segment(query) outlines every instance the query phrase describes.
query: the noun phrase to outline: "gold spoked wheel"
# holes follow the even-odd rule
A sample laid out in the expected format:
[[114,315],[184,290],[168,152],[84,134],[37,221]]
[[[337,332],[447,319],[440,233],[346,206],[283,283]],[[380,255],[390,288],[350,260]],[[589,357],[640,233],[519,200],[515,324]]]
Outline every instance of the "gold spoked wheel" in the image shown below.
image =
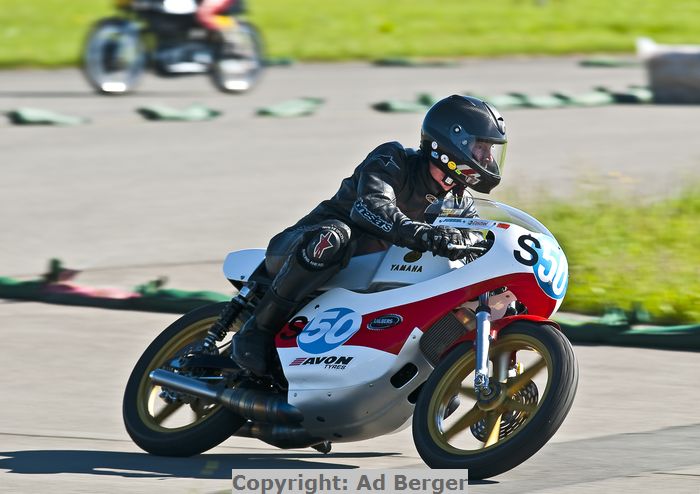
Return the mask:
[[548,441],[562,422],[572,404],[577,385],[578,373],[576,360],[568,340],[554,327],[517,321],[501,332],[496,342],[492,343],[489,354],[490,380],[494,387],[494,393],[486,399],[478,397],[474,387],[475,353],[468,344],[454,350],[440,362],[420,393],[414,417],[414,439],[419,452],[428,465],[434,468],[470,468],[470,477],[479,478],[495,475],[514,467],[532,455]]
[[[179,357],[185,355],[201,342],[225,305],[225,303],[205,306],[190,312],[176,321],[160,334],[146,350],[136,365],[127,384],[123,404],[123,414],[126,428],[133,440],[142,448],[150,453],[167,456],[190,456],[210,449],[229,437],[245,422],[243,418],[222,407],[197,398],[168,390],[152,383],[149,377],[150,372],[158,368],[167,368]],[[194,377],[213,384],[220,380],[220,374],[213,371],[204,371]],[[221,345],[223,354],[229,353],[228,342]],[[234,325],[234,331],[240,326],[238,320]]]

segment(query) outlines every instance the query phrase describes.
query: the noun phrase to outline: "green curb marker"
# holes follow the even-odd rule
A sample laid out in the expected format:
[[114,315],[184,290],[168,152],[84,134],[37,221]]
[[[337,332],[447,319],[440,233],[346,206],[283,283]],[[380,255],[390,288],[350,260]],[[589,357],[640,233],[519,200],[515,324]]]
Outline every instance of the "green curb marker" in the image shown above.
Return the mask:
[[415,101],[391,100],[382,101],[371,105],[372,108],[380,112],[397,113],[421,113],[427,111],[432,105],[438,101],[438,98],[429,93],[419,93]]
[[[38,279],[27,281],[20,281],[7,277],[0,277],[0,298],[38,301],[47,303],[117,309],[161,312],[181,314],[201,306],[230,300],[232,295],[209,291],[190,291],[163,288],[167,281],[167,277],[161,277],[138,286],[132,291],[107,288],[86,287],[64,281],[75,277],[78,271],[64,268],[60,259],[51,259],[48,272]],[[566,336],[574,343],[581,343],[700,351],[700,324],[672,326],[655,326],[642,323],[649,322],[649,314],[641,304],[634,304],[631,310],[627,311],[614,307],[609,308],[601,318],[564,314],[554,318]]]
[[11,122],[16,125],[47,125],[70,126],[84,124],[90,122],[87,118],[65,115],[41,109],[24,107],[13,110],[6,113]]
[[[230,300],[231,295],[208,291],[189,291],[173,289],[162,289],[163,278],[138,286],[134,296],[123,298],[113,298],[106,296],[85,296],[78,292],[83,287],[46,283],[43,279],[22,282],[9,278],[0,277],[0,298],[30,300],[59,304],[106,308],[113,309],[161,312],[181,314],[203,305]],[[553,318],[561,327],[565,335],[574,343],[581,343],[700,351],[700,325],[667,326],[631,325],[623,312],[612,312],[600,318],[584,318],[580,321],[565,316]],[[77,291],[49,291],[53,287]]]
[[497,108],[503,110],[508,109],[521,108],[525,107],[525,99],[518,92],[513,94],[506,94],[498,95],[490,97],[478,97],[492,104]]
[[527,108],[538,108],[542,109],[559,108],[571,105],[562,99],[552,95],[536,95],[532,96],[521,93],[509,93],[516,98],[521,98],[523,102],[522,107]]
[[458,64],[452,60],[429,60],[412,58],[398,57],[379,58],[371,63],[376,66],[389,67],[452,67]]
[[619,324],[606,324],[602,322],[593,322],[589,321],[583,322],[570,320],[565,318],[554,318],[559,323],[565,335],[574,343],[581,343],[622,346],[679,350],[700,351],[700,325],[668,326],[631,326],[625,323]]
[[560,93],[553,93],[554,96],[563,100],[570,106],[582,106],[586,107],[595,106],[600,106],[613,104],[615,101],[613,97],[610,93],[603,91],[596,90],[589,92],[580,94]]
[[267,58],[263,60],[263,65],[267,67],[272,66],[290,66],[295,63],[294,59],[285,57],[270,57],[272,58]]
[[324,102],[322,98],[306,97],[286,101],[273,105],[259,108],[255,114],[262,116],[285,117],[305,116],[310,115],[316,112]]
[[590,58],[579,61],[579,65],[583,67],[603,67],[607,68],[626,67],[636,67],[641,65],[641,62],[636,60],[624,59],[609,57],[599,57],[595,58]]
[[636,86],[630,86],[628,90],[624,92],[617,92],[613,93],[616,103],[630,103],[634,104],[638,103],[642,104],[649,103],[653,103],[653,93],[649,88]]
[[430,107],[423,104],[416,102],[397,100],[388,100],[380,102],[371,105],[372,108],[378,111],[388,113],[423,113]]
[[136,111],[148,120],[159,121],[201,121],[210,120],[221,115],[221,112],[199,104],[195,104],[183,109],[178,109],[162,105],[150,105],[137,108]]

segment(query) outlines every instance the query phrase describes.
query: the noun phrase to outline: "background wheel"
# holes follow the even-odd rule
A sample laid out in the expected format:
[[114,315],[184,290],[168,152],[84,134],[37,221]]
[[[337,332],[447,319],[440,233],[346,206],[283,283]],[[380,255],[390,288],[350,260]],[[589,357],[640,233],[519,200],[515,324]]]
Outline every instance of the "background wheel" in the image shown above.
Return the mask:
[[241,94],[253,88],[258,82],[262,75],[264,68],[264,45],[261,35],[255,26],[245,21],[237,21],[236,32],[231,36],[235,42],[226,42],[216,51],[210,74],[212,82],[219,91],[234,94]]
[[124,94],[134,89],[145,69],[146,54],[141,38],[138,26],[132,22],[122,18],[108,18],[100,21],[94,25],[87,37],[84,48],[82,62],[82,70],[85,77],[92,87],[98,92],[104,94]]
[[[433,468],[468,468],[470,478],[487,478],[512,469],[537,452],[554,434],[565,418],[573,402],[578,382],[578,365],[570,343],[562,333],[550,325],[538,325],[526,322],[515,322],[499,333],[498,340],[490,346],[491,376],[511,370],[509,377],[499,384],[502,390],[499,398],[490,406],[478,407],[473,385],[475,362],[475,354],[469,342],[456,348],[439,363],[422,389],[417,401],[413,421],[413,435],[417,450],[427,465]],[[459,406],[454,410],[454,396],[459,396]]]
[[[162,391],[161,387],[152,383],[149,378],[150,372],[166,364],[174,357],[185,352],[204,338],[209,328],[217,319],[226,302],[204,306],[187,313],[164,330],[148,347],[137,363],[127,383],[123,401],[123,418],[127,431],[136,444],[149,453],[164,456],[190,456],[204,452],[221,443],[237,431],[246,422],[244,418],[218,405],[213,405],[191,397],[168,403],[159,396]],[[224,355],[230,352],[230,345],[222,345]],[[234,323],[234,330],[240,329],[240,320]],[[216,378],[210,371],[207,376]]]

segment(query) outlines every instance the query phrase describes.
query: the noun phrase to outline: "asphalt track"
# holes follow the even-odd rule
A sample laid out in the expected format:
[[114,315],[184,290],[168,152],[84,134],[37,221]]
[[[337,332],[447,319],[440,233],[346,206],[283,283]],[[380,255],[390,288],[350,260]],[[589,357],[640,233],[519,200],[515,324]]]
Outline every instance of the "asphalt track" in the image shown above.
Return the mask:
[[[643,68],[581,68],[570,58],[463,62],[448,68],[375,68],[364,64],[306,65],[272,69],[256,91],[240,97],[218,95],[203,78],[168,81],[148,78],[137,95],[120,98],[92,96],[75,70],[0,72],[0,111],[29,105],[92,118],[90,125],[69,128],[0,126],[0,276],[33,277],[42,272],[49,257],[61,257],[68,266],[84,270],[79,279],[84,284],[126,287],[166,274],[175,288],[227,290],[218,265],[228,250],[264,245],[268,237],[334,192],[339,180],[376,144],[390,139],[416,145],[421,114],[377,114],[368,105],[391,98],[410,100],[420,91],[440,95],[468,91],[490,95],[516,90],[538,95],[551,91],[584,92],[600,84],[616,89],[645,82]],[[232,468],[401,468],[422,466],[408,431],[359,443],[336,445],[329,456],[310,450],[280,451],[254,440],[233,438],[205,455],[189,459],[158,458],[144,454],[128,439],[120,419],[121,393],[132,366],[149,341],[175,317],[167,314],[140,313],[0,301],[0,389],[5,402],[0,409],[0,492],[229,492]],[[524,465],[493,479],[469,486],[472,493],[700,492],[700,427],[697,353],[576,345],[581,371],[579,393],[569,417],[552,441]],[[505,111],[511,139],[504,185],[495,198],[526,203],[542,193],[577,201],[577,194],[614,193],[633,204],[677,193],[686,184],[697,182],[699,112],[696,107],[616,105],[597,108]],[[223,117],[207,123],[157,123],[144,121],[133,111],[139,105],[156,102],[181,107],[197,101],[225,111]],[[321,96],[327,102],[314,116],[291,119],[255,118],[257,107],[301,96]]]

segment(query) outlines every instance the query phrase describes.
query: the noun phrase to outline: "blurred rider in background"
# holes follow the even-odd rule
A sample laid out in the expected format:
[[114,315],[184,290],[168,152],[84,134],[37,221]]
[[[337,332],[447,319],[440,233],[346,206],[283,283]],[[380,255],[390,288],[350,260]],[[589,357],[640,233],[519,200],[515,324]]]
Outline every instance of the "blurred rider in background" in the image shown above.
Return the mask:
[[198,4],[196,15],[198,22],[207,29],[215,31],[219,31],[229,27],[218,18],[225,15],[232,10],[236,8],[240,0],[201,0]]

